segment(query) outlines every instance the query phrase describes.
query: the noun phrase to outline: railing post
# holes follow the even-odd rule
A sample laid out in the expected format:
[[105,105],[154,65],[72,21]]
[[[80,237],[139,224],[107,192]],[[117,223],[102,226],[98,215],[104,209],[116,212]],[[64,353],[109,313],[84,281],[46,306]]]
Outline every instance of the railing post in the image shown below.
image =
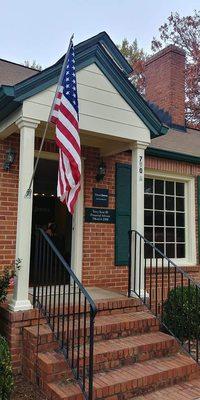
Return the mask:
[[128,233],[129,241],[129,247],[128,264],[128,297],[132,296],[131,295],[131,280],[132,264],[132,232],[131,229]]
[[35,233],[35,247],[34,262],[34,266],[33,283],[33,307],[35,307],[36,303],[36,294],[37,280],[38,278],[37,274],[38,270],[38,263],[39,245],[39,233],[37,230]]
[[133,250],[134,250],[134,254],[132,258],[132,264],[133,286],[135,294],[142,299],[146,298],[145,289],[145,271],[144,250],[144,241],[143,236],[140,235],[137,231],[133,231],[134,233],[134,244],[132,244]]
[[90,339],[89,362],[89,400],[92,400],[93,398],[93,364],[94,342],[94,320],[95,316],[93,313],[92,307],[90,305]]

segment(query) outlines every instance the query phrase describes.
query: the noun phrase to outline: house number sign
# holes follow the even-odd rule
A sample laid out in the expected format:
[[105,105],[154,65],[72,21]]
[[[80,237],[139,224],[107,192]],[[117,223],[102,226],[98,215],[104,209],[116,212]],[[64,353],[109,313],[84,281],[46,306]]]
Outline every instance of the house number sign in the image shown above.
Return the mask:
[[142,181],[143,179],[143,156],[139,156],[139,181]]

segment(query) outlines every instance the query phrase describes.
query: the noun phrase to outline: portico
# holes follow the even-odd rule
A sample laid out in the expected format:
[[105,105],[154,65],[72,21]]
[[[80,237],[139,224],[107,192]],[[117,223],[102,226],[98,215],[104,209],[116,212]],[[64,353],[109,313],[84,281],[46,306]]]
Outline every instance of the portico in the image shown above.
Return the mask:
[[[80,133],[82,152],[83,173],[82,178],[82,187],[72,222],[72,256],[71,265],[78,278],[86,285],[94,286],[99,284],[106,287],[110,286],[120,288],[119,276],[127,276],[127,266],[117,266],[114,260],[114,243],[115,239],[114,224],[90,224],[84,220],[85,207],[92,207],[92,187],[106,187],[110,192],[109,208],[115,210],[115,195],[116,185],[114,181],[116,163],[129,163],[131,167],[132,182],[131,191],[131,228],[136,230],[143,234],[144,230],[144,153],[153,136],[165,133],[165,129],[128,80],[127,75],[130,71],[130,66],[120,54],[106,34],[102,33],[91,39],[76,46],[77,74],[80,120]],[[49,113],[56,89],[56,85],[62,64],[62,59],[58,63],[12,88],[2,86],[0,97],[0,103],[2,107],[0,126],[0,136],[2,141],[16,133],[19,139],[19,171],[16,252],[16,258],[21,259],[21,268],[17,276],[13,297],[9,308],[14,311],[28,310],[33,307],[28,298],[32,217],[33,190],[30,197],[26,197],[26,193],[33,171],[34,159],[38,150],[34,139],[40,140],[44,130],[44,126],[48,119]],[[48,144],[52,144],[54,140],[54,126],[49,125],[44,148],[41,155],[43,159],[57,158],[56,150],[50,151]],[[97,167],[102,157],[107,166],[107,173],[104,181],[97,183],[95,179]],[[110,279],[109,266],[111,271],[116,271],[116,284]],[[101,265],[101,274],[98,273]]]

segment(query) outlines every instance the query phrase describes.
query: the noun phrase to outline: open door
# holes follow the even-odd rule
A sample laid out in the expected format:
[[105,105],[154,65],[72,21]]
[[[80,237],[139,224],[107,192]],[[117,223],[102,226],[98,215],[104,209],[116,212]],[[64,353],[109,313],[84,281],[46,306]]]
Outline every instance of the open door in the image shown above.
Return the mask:
[[[30,286],[36,278],[35,273],[34,257],[36,232],[37,228],[41,228],[48,232],[48,224],[53,224],[55,229],[54,236],[51,238],[57,248],[69,264],[71,264],[72,233],[72,216],[68,211],[66,206],[62,204],[56,195],[58,161],[42,159],[39,162],[34,182],[33,210],[32,219],[32,231],[31,254],[30,277]],[[47,284],[50,282],[40,282],[40,284]],[[54,284],[58,283],[55,276],[55,280]]]

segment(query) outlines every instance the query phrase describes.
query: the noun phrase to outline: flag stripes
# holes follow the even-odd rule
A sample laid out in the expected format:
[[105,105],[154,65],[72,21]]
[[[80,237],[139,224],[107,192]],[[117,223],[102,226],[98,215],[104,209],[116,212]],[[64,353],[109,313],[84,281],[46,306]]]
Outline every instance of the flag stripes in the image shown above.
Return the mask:
[[71,42],[66,64],[61,81],[61,84],[58,88],[51,116],[51,120],[56,126],[56,142],[59,149],[59,161],[58,174],[57,195],[63,203],[67,205],[69,211],[73,214],[76,201],[80,190],[81,168],[81,150],[79,132],[78,104],[75,68],[74,48]]

